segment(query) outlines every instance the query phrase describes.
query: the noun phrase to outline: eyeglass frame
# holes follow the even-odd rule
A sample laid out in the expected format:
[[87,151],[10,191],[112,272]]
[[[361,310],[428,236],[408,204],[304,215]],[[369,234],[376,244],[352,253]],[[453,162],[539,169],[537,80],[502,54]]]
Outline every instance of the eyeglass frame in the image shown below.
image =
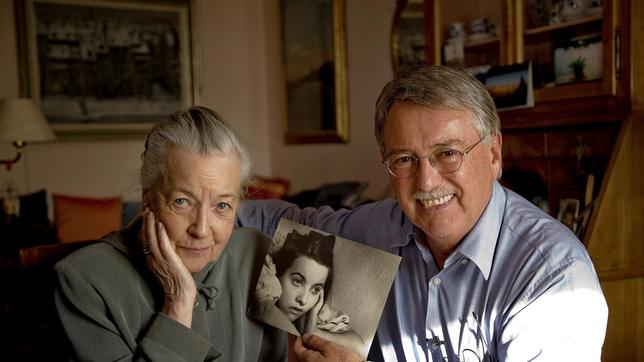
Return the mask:
[[[422,157],[422,158],[412,153],[408,153],[402,152],[390,155],[389,157],[382,162],[386,167],[389,173],[393,176],[400,179],[415,177],[420,167],[420,160],[426,158],[427,158],[430,164],[436,171],[442,175],[457,172],[462,166],[464,157],[468,155],[471,151],[485,139],[490,135],[485,135],[475,143],[464,151],[451,148],[442,148],[438,149],[426,156]],[[398,176],[393,172],[389,163],[392,156],[406,154],[410,157],[414,158],[416,162],[415,170],[408,176]],[[435,156],[438,153],[446,151],[453,152],[460,155],[460,162],[457,168],[451,171],[442,171],[436,167],[436,163],[438,163]]]

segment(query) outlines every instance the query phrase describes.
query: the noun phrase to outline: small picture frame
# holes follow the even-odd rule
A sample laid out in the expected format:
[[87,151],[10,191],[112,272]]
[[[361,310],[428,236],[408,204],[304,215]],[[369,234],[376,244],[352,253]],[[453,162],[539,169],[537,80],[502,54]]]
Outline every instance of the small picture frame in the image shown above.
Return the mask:
[[565,198],[561,199],[559,204],[558,221],[559,221],[568,227],[574,232],[576,232],[577,227],[580,208],[580,201],[577,199]]
[[534,103],[533,87],[532,66],[531,62],[526,62],[517,64],[492,67],[483,77],[485,85],[493,99],[498,111],[502,111],[533,107]]
[[555,83],[560,84],[573,82],[590,81],[602,78],[602,34],[595,34],[593,35],[576,37],[559,42],[554,51],[555,75]]

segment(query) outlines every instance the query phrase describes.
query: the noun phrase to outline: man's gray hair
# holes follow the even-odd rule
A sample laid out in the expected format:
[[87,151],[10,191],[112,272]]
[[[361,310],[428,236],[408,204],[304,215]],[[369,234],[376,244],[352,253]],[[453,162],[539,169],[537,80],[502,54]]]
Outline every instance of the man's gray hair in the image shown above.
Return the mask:
[[480,137],[489,136],[500,134],[500,121],[492,98],[482,83],[473,76],[461,70],[445,66],[429,66],[425,65],[401,70],[395,78],[385,85],[376,103],[375,122],[375,134],[381,153],[385,154],[384,135],[384,128],[388,113],[393,105],[397,102],[409,102],[429,107],[443,108],[468,111],[474,116],[476,128]]
[[224,156],[232,154],[236,154],[240,159],[241,181],[242,188],[249,181],[251,164],[250,158],[247,151],[236,136],[226,125],[222,117],[212,110],[205,107],[198,106],[177,112],[158,122],[153,128],[147,137],[145,144],[145,149],[141,156],[142,164],[140,171],[140,179],[144,201],[147,204],[148,194],[167,172],[167,157],[170,150],[177,148],[191,152],[195,152],[203,156]]

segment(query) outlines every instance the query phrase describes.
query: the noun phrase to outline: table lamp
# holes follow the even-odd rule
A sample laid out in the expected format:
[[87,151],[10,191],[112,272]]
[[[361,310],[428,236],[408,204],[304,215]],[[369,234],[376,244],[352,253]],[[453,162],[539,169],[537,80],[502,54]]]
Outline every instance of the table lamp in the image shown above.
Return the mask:
[[[18,99],[8,99],[0,100],[0,142],[12,142],[16,149],[16,156],[12,159],[0,159],[0,164],[4,164],[9,172],[13,164],[20,160],[22,153],[27,141],[46,141],[55,139],[54,133],[47,122],[39,107],[32,99],[24,98]],[[19,216],[19,203],[18,194],[9,181],[4,191],[3,207],[8,221],[12,215]]]
[[47,122],[38,105],[31,99],[23,98],[0,100],[0,142],[12,142],[16,148],[16,156],[12,159],[0,159],[0,164],[4,164],[9,171],[12,165],[18,161],[21,157],[23,149],[27,142],[36,141],[46,141],[55,139],[54,133]]

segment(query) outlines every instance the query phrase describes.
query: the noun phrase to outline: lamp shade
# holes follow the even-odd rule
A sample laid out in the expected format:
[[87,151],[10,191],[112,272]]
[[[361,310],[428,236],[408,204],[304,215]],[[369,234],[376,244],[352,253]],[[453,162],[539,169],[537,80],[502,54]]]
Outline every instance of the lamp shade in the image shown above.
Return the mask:
[[55,139],[55,134],[47,122],[38,105],[32,99],[26,98],[20,98],[16,99],[8,99],[0,100],[0,141],[7,141],[11,142],[18,141],[46,141]]

